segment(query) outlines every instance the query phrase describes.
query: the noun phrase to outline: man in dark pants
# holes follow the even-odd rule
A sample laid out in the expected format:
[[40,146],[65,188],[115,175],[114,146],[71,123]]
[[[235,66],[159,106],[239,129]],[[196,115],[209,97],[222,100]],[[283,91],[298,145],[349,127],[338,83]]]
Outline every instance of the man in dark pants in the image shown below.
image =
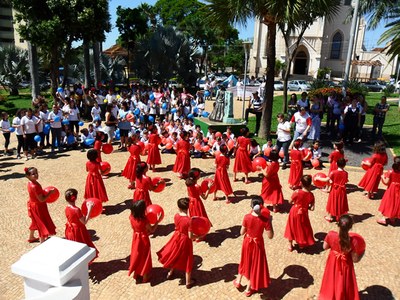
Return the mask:
[[382,138],[382,129],[385,119],[386,114],[390,106],[385,102],[387,101],[386,96],[382,96],[381,98],[381,102],[377,104],[376,105],[374,109],[373,127],[372,132],[372,139],[375,139],[376,135],[376,130],[378,129],[377,137],[380,139]]
[[[245,112],[245,121],[246,125],[248,123],[248,119],[249,113],[252,113],[256,115],[256,123],[254,136],[257,136],[259,131],[262,114],[262,109],[263,101],[259,96],[257,90],[256,92],[254,92],[251,99],[250,100],[249,105]],[[253,106],[253,108],[250,107]]]

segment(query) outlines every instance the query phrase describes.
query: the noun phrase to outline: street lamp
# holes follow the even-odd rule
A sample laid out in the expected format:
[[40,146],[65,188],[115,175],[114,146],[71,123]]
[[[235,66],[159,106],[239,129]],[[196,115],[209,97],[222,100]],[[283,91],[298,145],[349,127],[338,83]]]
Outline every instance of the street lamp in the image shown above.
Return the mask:
[[247,74],[248,56],[249,52],[252,45],[252,41],[247,40],[242,42],[245,54],[244,73],[244,86],[243,95],[242,114],[242,119],[244,119],[245,113],[245,99],[246,95],[247,79]]

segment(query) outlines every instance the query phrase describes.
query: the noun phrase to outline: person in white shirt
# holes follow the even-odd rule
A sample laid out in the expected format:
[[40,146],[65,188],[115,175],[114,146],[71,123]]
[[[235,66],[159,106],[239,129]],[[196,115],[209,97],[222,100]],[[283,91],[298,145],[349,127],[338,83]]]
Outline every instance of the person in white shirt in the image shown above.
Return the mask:
[[277,116],[278,123],[277,130],[277,137],[276,148],[278,152],[282,149],[284,151],[284,155],[282,169],[285,169],[287,164],[289,163],[289,151],[288,151],[291,141],[291,126],[289,122],[285,120],[284,114],[280,113]]
[[22,117],[25,115],[25,109],[19,109],[16,113],[16,115],[14,119],[13,118],[12,127],[16,128],[15,129],[15,133],[17,138],[17,159],[21,159],[21,155],[20,154],[23,147],[24,142],[23,135],[22,127],[21,122]]
[[312,120],[310,116],[307,112],[305,108],[306,107],[301,107],[300,110],[293,115],[290,122],[291,124],[295,123],[296,124],[295,129],[293,140],[295,140],[299,137],[301,137],[303,141],[303,143],[306,139],[311,128],[312,122]]
[[0,127],[3,134],[3,136],[5,140],[4,149],[5,147],[4,154],[4,155],[8,156],[9,155],[8,151],[8,147],[10,142],[10,127],[11,129],[10,123],[8,119],[8,115],[6,112],[2,112],[2,118],[0,122]]
[[79,133],[79,126],[80,114],[79,110],[76,106],[75,100],[71,99],[62,109],[62,110],[67,116],[67,118],[69,122],[69,129],[70,129],[72,133],[76,132],[77,136]]
[[32,157],[33,158],[35,158],[35,152],[37,145],[36,140],[35,142],[34,138],[38,131],[38,127],[37,125],[39,120],[33,115],[33,111],[29,108],[26,112],[26,114],[21,120],[24,142],[24,146],[23,148],[25,156],[25,160],[29,160],[28,153],[29,150]]
[[54,150],[57,144],[57,146],[60,151],[61,145],[61,138],[62,126],[61,121],[62,117],[62,113],[57,105],[53,105],[52,109],[54,109],[49,113],[48,120],[49,122],[51,127],[52,141],[51,148],[51,152],[54,153]]
[[100,120],[101,118],[101,108],[100,108],[98,103],[96,102],[95,101],[93,108],[92,106],[91,112],[92,120],[94,121],[98,119]]
[[[254,92],[253,91],[252,97],[250,100],[248,107],[245,112],[245,124],[247,124],[248,120],[249,113],[252,113],[256,115],[256,123],[254,136],[257,136],[260,127],[261,119],[262,115],[263,103],[262,99],[259,96],[258,91]],[[253,106],[253,108],[250,107]]]

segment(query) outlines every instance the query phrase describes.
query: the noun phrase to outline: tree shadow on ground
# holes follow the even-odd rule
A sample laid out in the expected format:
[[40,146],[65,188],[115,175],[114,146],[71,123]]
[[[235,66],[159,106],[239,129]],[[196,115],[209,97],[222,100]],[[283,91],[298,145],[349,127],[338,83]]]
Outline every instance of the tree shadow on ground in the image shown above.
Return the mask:
[[[315,283],[312,275],[308,271],[305,267],[298,265],[289,265],[284,269],[282,274],[276,279],[271,279],[271,285],[266,289],[262,290],[261,299],[281,299],[285,297],[290,291],[296,288],[306,288]],[[285,277],[289,277],[291,278],[283,279]]]
[[92,241],[98,241],[100,239],[96,234],[96,230],[90,229],[88,229],[88,231]]
[[103,210],[102,214],[107,216],[112,215],[120,214],[122,212],[127,209],[130,209],[132,203],[132,199],[128,199],[114,205],[107,205],[103,206]]
[[376,299],[385,300],[394,300],[395,298],[393,294],[390,289],[380,285],[372,285],[361,291],[359,291],[359,294],[360,300],[372,300]]
[[361,223],[365,220],[366,220],[374,216],[375,215],[373,215],[369,213],[364,213],[360,215],[350,214],[350,215],[352,218],[354,222],[355,223]]
[[59,154],[61,153],[55,154],[50,153],[46,156],[42,156],[39,158],[38,156],[38,159],[49,160],[60,159],[58,158],[65,157],[69,157],[70,155],[65,153]]
[[211,247],[218,247],[227,239],[235,239],[239,237],[240,235],[240,230],[241,226],[237,225],[236,226],[228,227],[230,228],[219,229],[214,232],[207,234],[204,241]]
[[314,245],[300,249],[297,244],[295,248],[296,249],[298,253],[303,253],[309,255],[314,255],[319,254],[324,251],[323,248],[323,244],[326,233],[322,232],[317,232],[319,233],[314,234],[314,236],[316,240]]
[[129,268],[129,255],[125,258],[112,260],[105,262],[93,262],[89,267],[90,272],[89,273],[89,277],[94,284],[100,284],[103,280],[116,273],[123,270],[127,271]]
[[160,224],[158,225],[156,230],[152,236],[150,237],[153,238],[161,236],[167,236],[175,230],[175,225],[172,223],[164,225],[162,224]]

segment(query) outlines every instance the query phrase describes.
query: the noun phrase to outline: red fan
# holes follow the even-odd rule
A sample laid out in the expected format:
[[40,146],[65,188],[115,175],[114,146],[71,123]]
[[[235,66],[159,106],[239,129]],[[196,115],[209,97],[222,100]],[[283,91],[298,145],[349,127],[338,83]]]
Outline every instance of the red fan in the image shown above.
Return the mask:
[[202,149],[203,152],[208,152],[210,150],[210,146],[206,145],[207,146],[203,146]]
[[234,142],[233,140],[229,140],[227,144],[227,146],[230,150],[231,149],[233,148],[235,143]]
[[168,150],[173,148],[173,144],[170,142],[168,142],[165,146],[167,150],[168,148]]
[[261,157],[256,157],[252,162],[253,169],[254,171],[258,171],[260,169],[265,169],[267,165],[267,163],[265,159]]
[[161,192],[165,189],[166,185],[165,180],[164,182],[163,178],[159,177],[154,177],[152,180],[152,184],[155,185],[159,184],[153,191],[157,193]]
[[91,210],[90,215],[89,217],[92,218],[99,216],[102,212],[103,209],[101,200],[97,198],[89,198],[84,200],[81,207],[82,213],[82,214],[86,216],[88,212],[88,209],[87,204],[89,203],[93,203],[93,206]]
[[[384,173],[383,175],[385,178],[389,178],[390,177],[390,173],[393,171],[390,170],[385,172]],[[390,182],[389,180],[389,183],[386,184],[383,180],[384,179],[381,180],[383,184],[388,185],[389,185]]]
[[311,163],[314,168],[318,168],[320,165],[320,161],[317,159],[313,159],[311,162]]
[[59,199],[60,194],[59,190],[55,187],[54,186],[50,186],[48,187],[47,187],[43,190],[46,196],[48,195],[50,191],[54,191],[46,200],[47,203],[52,203]]
[[366,244],[364,238],[358,234],[353,232],[350,232],[349,235],[351,238],[351,243],[353,247],[355,252],[359,255],[363,255],[365,251],[366,248]]
[[103,162],[100,162],[100,170],[102,175],[108,175],[110,173],[111,169],[111,167],[109,163],[105,161],[101,161]]
[[110,144],[106,143],[102,145],[102,152],[106,154],[108,154],[112,153],[113,149],[113,146]]
[[[370,170],[371,164],[372,166],[372,162],[371,158],[367,157],[369,158],[364,158],[362,161],[361,166],[363,169],[367,171],[369,168]],[[367,163],[369,164],[366,164]]]
[[194,234],[198,236],[202,236],[206,235],[209,231],[211,226],[209,221],[208,219],[204,217],[199,217],[195,216],[191,218],[191,230]]
[[200,143],[196,141],[194,144],[194,146],[195,150],[196,150],[200,151],[202,147]]
[[150,204],[152,205],[147,206],[146,211],[146,216],[150,224],[154,224],[158,223],[162,221],[164,217],[164,212],[163,208],[159,205],[155,204]]
[[279,157],[284,158],[285,154],[286,153],[282,150],[280,150],[279,153]]
[[327,175],[321,172],[314,174],[312,179],[313,181],[313,183],[316,187],[321,188],[327,185],[327,182],[322,181],[318,180],[316,180],[317,175],[318,177],[327,178]]
[[264,154],[264,155],[268,157],[270,154],[272,150],[272,148],[271,147],[267,147],[266,149],[265,147]]
[[216,132],[215,135],[216,138],[221,137],[222,137],[222,133],[220,132]]
[[208,189],[209,191],[209,193],[211,193],[215,192],[216,188],[216,186],[213,179],[209,178],[205,178],[201,184],[201,189],[203,193],[206,193]]
[[311,149],[305,148],[301,151],[303,151],[303,160],[305,161],[309,161],[311,159],[312,153],[310,150]]

